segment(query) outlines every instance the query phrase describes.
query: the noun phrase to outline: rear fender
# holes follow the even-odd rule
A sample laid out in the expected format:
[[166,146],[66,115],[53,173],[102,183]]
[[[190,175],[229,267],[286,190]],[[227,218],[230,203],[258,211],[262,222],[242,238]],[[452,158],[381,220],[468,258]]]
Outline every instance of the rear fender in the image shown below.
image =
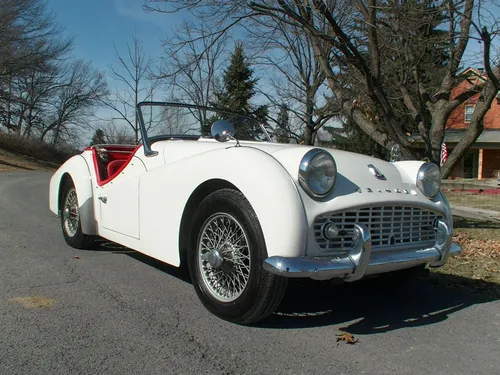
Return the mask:
[[82,155],[76,155],[69,159],[55,172],[50,181],[49,188],[49,207],[52,212],[59,216],[61,211],[62,189],[65,182],[69,179],[71,180],[76,189],[79,206],[80,220],[83,233],[89,235],[97,235],[97,228],[93,200],[91,172],[88,164]]

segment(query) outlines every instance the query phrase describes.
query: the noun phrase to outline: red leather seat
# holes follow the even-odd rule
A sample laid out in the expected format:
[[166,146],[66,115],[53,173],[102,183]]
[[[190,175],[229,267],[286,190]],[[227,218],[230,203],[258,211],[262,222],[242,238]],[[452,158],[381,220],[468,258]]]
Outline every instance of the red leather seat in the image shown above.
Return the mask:
[[112,177],[126,162],[126,160],[114,160],[110,162],[109,162],[107,166],[107,168],[108,178]]

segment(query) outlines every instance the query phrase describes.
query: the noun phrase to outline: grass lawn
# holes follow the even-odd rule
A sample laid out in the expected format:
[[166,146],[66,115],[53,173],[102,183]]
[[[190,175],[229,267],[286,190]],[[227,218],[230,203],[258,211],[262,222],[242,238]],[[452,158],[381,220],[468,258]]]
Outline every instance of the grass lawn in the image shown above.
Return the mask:
[[[466,287],[481,288],[487,286],[491,288],[492,283],[498,284],[498,288],[500,291],[500,222],[485,221],[459,217],[454,217],[454,241],[459,243],[462,247],[463,251],[461,255],[457,258],[450,258],[448,262],[444,267],[437,269],[432,269],[432,273],[460,276],[459,280],[471,280]],[[480,281],[488,282],[482,284]]]
[[500,211],[500,194],[468,193],[470,192],[444,192],[450,204],[458,206],[463,206],[476,208],[496,211]]

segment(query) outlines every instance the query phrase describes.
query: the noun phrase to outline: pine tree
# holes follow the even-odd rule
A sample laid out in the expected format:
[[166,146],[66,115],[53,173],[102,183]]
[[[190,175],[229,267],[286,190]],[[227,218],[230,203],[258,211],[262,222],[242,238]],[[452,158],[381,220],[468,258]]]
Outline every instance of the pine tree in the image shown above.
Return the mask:
[[254,140],[262,137],[262,131],[257,122],[265,123],[267,115],[267,106],[261,106],[255,107],[251,104],[251,100],[255,94],[255,87],[257,79],[252,78],[253,72],[246,58],[242,43],[238,43],[235,47],[235,49],[231,56],[230,63],[223,76],[223,85],[224,89],[215,95],[218,102],[214,103],[217,108],[238,114],[247,116],[258,121],[247,120],[243,118],[233,119],[233,123],[235,127],[236,138],[246,140]]
[[92,137],[90,145],[102,144],[106,144],[105,134],[104,131],[99,128],[98,128]]

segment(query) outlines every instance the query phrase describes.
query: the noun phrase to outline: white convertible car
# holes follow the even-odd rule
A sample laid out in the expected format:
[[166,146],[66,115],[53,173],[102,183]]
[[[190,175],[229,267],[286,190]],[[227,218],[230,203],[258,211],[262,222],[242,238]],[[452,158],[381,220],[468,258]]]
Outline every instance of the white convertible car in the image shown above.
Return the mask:
[[443,266],[448,258],[461,252],[460,246],[452,242],[452,215],[448,204],[440,189],[440,175],[437,165],[419,161],[385,161],[363,155],[318,147],[273,143],[265,129],[255,120],[209,108],[183,104],[144,102],[138,106],[142,139],[139,145],[94,145],[68,160],[55,172],[50,182],[50,210],[61,217],[62,233],[67,243],[74,248],[90,248],[97,235],[174,266],[187,265],[196,292],[207,309],[221,318],[241,324],[250,324],[264,319],[278,307],[285,290],[287,278],[342,279],[350,283],[368,275],[420,268],[428,264],[433,267]]

